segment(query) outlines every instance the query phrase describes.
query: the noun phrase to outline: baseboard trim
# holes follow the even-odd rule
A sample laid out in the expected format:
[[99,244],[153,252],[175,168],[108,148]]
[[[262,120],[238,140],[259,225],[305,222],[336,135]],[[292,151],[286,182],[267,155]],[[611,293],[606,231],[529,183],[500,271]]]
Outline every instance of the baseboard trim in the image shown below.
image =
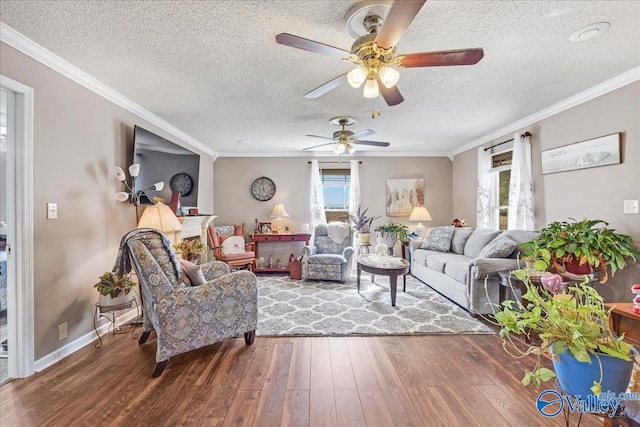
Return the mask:
[[[59,349],[35,361],[34,366],[34,371],[37,372],[41,371],[49,367],[84,347],[94,342],[99,337],[111,332],[109,332],[110,321],[97,328],[98,335],[94,330],[65,345]],[[117,319],[116,326],[122,325],[134,319],[138,316],[138,310],[133,309],[124,314],[118,316]]]

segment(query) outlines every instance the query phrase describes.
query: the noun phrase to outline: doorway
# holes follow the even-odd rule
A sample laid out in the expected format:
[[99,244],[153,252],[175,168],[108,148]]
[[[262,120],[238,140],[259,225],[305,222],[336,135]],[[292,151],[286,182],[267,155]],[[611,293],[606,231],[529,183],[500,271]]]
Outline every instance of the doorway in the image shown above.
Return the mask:
[[0,74],[0,141],[0,319],[0,385],[14,378],[22,378],[33,374],[34,359],[33,318],[33,224],[32,180],[33,89]]

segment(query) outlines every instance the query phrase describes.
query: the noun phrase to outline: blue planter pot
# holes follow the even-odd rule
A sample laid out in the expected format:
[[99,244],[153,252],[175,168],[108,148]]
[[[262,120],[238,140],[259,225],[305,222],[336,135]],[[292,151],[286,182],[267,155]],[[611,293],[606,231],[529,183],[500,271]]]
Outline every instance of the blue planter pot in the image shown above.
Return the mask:
[[[559,360],[553,359],[553,364],[560,386],[564,392],[574,396],[580,396],[584,398],[588,395],[593,394],[590,389],[593,385],[593,381],[599,381],[601,376],[600,365],[602,365],[602,378],[601,385],[602,392],[610,391],[617,394],[626,391],[629,384],[633,367],[633,361],[627,361],[604,354],[598,354],[598,356],[591,355],[591,364],[578,361],[568,350],[559,355]],[[634,356],[638,352],[634,350]]]

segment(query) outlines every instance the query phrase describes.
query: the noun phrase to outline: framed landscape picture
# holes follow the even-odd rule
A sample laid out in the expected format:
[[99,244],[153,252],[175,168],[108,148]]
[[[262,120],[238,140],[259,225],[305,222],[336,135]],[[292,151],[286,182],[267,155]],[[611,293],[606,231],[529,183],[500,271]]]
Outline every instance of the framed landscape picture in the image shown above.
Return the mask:
[[541,155],[542,174],[546,174],[609,165],[621,163],[620,148],[620,133],[613,134],[552,149],[543,151]]
[[387,179],[386,188],[386,206],[387,216],[396,217],[409,216],[413,208],[419,206],[424,206],[424,179]]

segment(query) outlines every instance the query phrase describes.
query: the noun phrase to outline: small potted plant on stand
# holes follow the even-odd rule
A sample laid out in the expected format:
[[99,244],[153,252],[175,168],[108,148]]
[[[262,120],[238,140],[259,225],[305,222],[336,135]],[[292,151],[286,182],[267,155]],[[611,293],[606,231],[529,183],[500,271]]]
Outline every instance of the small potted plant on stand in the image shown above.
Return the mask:
[[546,248],[541,246],[540,242],[537,240],[533,240],[528,242],[523,243],[522,246],[527,249],[524,255],[524,260],[527,268],[541,271],[545,271],[549,266],[551,258],[551,252]]
[[408,233],[409,229],[406,225],[395,223],[390,219],[388,223],[380,225],[375,229],[377,243],[386,245],[389,249],[389,253],[393,254],[393,248],[398,240],[402,243],[408,241]]
[[[588,283],[588,279],[569,287],[567,291],[548,280],[549,288],[559,292],[554,294],[543,287],[534,285],[529,276],[532,272],[526,268],[512,272],[518,279],[525,283],[526,292],[522,297],[525,302],[506,300],[494,313],[496,324],[501,327],[500,334],[504,341],[503,346],[510,355],[519,358],[528,355],[535,355],[534,370],[526,370],[522,381],[523,385],[533,384],[536,388],[557,375],[559,387],[569,395],[586,397],[591,394],[598,395],[605,390],[617,393],[624,392],[629,384],[635,356],[639,353],[622,337],[615,337],[609,326],[610,310],[605,310],[603,298]],[[536,343],[522,344],[513,340],[512,335],[528,336],[535,331],[540,339]],[[555,372],[542,366],[542,357],[546,352],[551,355]],[[557,275],[558,282],[563,280]]]
[[366,216],[368,209],[363,210],[362,212],[360,206],[358,209],[357,215],[349,215],[349,222],[351,226],[355,231],[356,237],[359,243],[367,246],[370,242],[370,229],[371,225],[374,220],[379,218],[379,216],[369,217]]
[[137,284],[126,275],[118,276],[111,272],[105,272],[94,286],[99,293],[99,305],[103,307],[114,306],[129,303],[133,298],[133,293],[131,291]]
[[173,246],[176,251],[182,256],[182,258],[195,264],[197,264],[201,255],[203,254],[205,250],[204,245],[200,239],[187,239]]
[[550,263],[556,271],[562,273],[567,272],[575,274],[589,274],[593,270],[600,275],[600,283],[605,283],[609,278],[608,273],[610,269],[612,277],[618,269],[623,269],[626,265],[626,259],[630,258],[635,262],[640,255],[639,251],[634,245],[630,236],[618,233],[611,229],[607,228],[608,223],[600,219],[592,220],[584,219],[580,221],[575,220],[550,223],[541,230],[538,238],[534,239],[531,243],[550,251]]

